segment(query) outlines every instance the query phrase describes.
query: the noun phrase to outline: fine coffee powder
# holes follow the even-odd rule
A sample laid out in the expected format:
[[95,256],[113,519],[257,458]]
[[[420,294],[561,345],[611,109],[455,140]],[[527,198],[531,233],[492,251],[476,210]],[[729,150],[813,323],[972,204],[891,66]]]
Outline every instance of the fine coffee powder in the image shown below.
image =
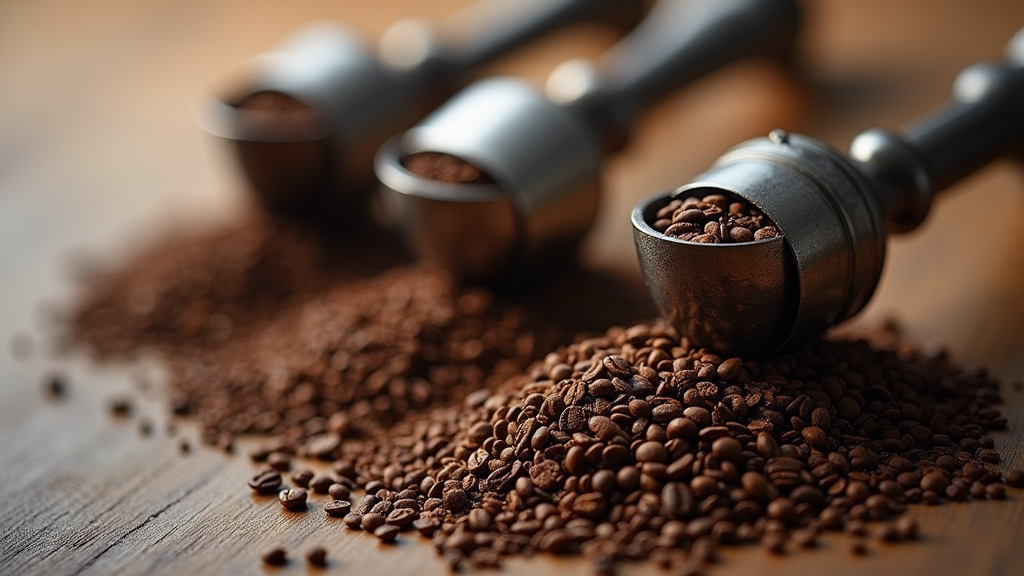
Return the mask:
[[[846,531],[854,555],[869,551],[867,522],[883,522],[879,535],[888,542],[917,538],[916,522],[903,514],[907,504],[1004,497],[1006,491],[990,430],[1004,428],[997,383],[981,371],[961,371],[943,356],[926,356],[907,348],[874,348],[865,341],[817,340],[763,361],[724,357],[686,345],[668,326],[640,324],[559,348],[499,389],[471,392],[462,404],[408,417],[381,438],[343,445],[335,469],[338,479],[365,489],[368,495],[344,519],[354,529],[378,528],[395,509],[403,508],[402,525],[430,538],[448,565],[494,566],[502,556],[540,552],[589,555],[602,567],[610,562],[654,558],[660,565],[693,571],[698,563],[714,560],[717,545],[760,542],[770,554],[798,547],[813,547],[822,531]],[[1019,482],[1016,471],[1006,479]]]
[[606,327],[651,316],[652,310],[640,284],[613,274],[571,268],[540,283],[518,287],[517,295],[502,295],[486,289],[459,287],[442,274],[424,267],[400,264],[396,240],[368,227],[347,236],[331,236],[312,226],[256,214],[228,227],[191,238],[170,240],[147,251],[124,268],[92,282],[72,317],[71,336],[103,357],[129,355],[147,347],[166,360],[174,413],[194,416],[203,426],[203,440],[229,448],[236,433],[275,434],[272,464],[285,471],[294,452],[329,455],[341,436],[367,433],[392,424],[406,412],[456,400],[475,389],[490,387],[525,368],[537,355],[580,332],[600,332]]
[[697,243],[739,243],[766,239],[782,235],[774,223],[757,208],[739,196],[718,193],[705,196],[701,198],[694,196],[683,199],[673,199],[655,214],[654,221],[648,223],[656,230],[666,235]]
[[[206,442],[227,445],[235,434],[250,433],[275,434],[269,450],[257,458],[269,458],[274,450],[286,458],[296,452],[322,458],[332,457],[344,436],[377,434],[409,412],[458,401],[471,392],[494,387],[523,370],[537,355],[580,332],[598,333],[603,327],[649,314],[639,286],[608,275],[578,270],[550,280],[550,284],[512,298],[481,288],[457,287],[447,276],[423,266],[399,267],[367,280],[347,283],[321,294],[270,323],[258,334],[209,350],[189,350],[186,357],[169,356],[168,370],[175,413],[197,417]],[[525,297],[532,303],[529,311],[516,302]]]
[[228,225],[192,236],[168,238],[138,255],[124,267],[88,280],[70,318],[70,337],[102,357],[131,355],[145,348],[170,353],[192,348],[209,349],[240,338],[290,309],[341,283],[373,275],[401,261],[399,242],[373,227],[354,222],[343,227],[333,224],[342,233],[328,232],[310,222],[298,223],[253,212]]

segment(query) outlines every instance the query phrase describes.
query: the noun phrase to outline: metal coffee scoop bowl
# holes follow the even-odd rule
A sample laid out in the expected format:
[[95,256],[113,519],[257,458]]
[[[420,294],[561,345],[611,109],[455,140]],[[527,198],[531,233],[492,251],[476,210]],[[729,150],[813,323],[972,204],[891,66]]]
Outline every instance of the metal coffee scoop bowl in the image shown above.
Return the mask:
[[[632,212],[635,244],[647,286],[663,316],[694,343],[724,352],[765,355],[853,316],[864,307],[872,295],[882,272],[887,234],[913,230],[925,219],[934,195],[1024,140],[1024,29],[1015,36],[1003,64],[980,63],[963,70],[955,81],[952,99],[945,107],[909,125],[900,135],[876,128],[855,137],[846,157],[816,139],[780,131],[739,144],[719,158],[711,169],[669,194],[658,195],[639,204]],[[776,223],[783,236],[748,243],[702,244],[687,242],[657,232],[650,224],[658,210],[674,198],[722,193],[738,195],[759,208]]]
[[[354,30],[336,23],[315,23],[297,32],[274,51],[256,58],[239,86],[227,90],[204,110],[200,123],[205,130],[230,141],[242,169],[259,200],[272,211],[322,211],[326,202],[342,203],[351,196],[365,197],[373,188],[373,153],[386,139],[412,125],[461,86],[473,72],[498,57],[560,27],[583,21],[602,21],[627,29],[640,19],[643,0],[487,0],[469,7],[438,28],[416,19],[397,22],[384,33],[379,50],[372,50]],[[280,105],[287,109],[246,110],[246,101],[255,96],[270,96],[271,108]]]
[[[384,199],[413,251],[420,257],[435,262],[463,280],[492,283],[525,277],[548,261],[565,261],[588,231],[598,212],[599,176],[603,156],[624,146],[631,124],[645,106],[703,74],[747,55],[789,56],[799,14],[794,0],[661,0],[634,31],[594,63],[570,61],[557,68],[549,78],[546,95],[524,81],[506,78],[487,79],[466,89],[405,134],[388,142],[376,156],[376,169]],[[494,184],[456,184],[434,181],[408,171],[402,159],[420,152],[446,153],[472,164],[494,180]]]

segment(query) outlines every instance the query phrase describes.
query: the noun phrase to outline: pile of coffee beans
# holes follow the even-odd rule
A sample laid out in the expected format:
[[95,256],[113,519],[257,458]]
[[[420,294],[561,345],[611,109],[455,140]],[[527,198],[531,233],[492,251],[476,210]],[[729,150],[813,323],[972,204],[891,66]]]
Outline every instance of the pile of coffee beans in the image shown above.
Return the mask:
[[[496,566],[502,556],[541,553],[590,555],[599,572],[611,570],[616,562],[649,558],[694,574],[715,558],[717,545],[758,542],[771,554],[814,546],[824,531],[846,531],[851,554],[868,551],[870,533],[887,542],[915,539],[917,523],[904,513],[908,504],[1005,498],[1006,487],[1024,484],[1024,472],[999,472],[1000,457],[988,432],[1007,425],[995,406],[1000,400],[997,383],[982,371],[963,372],[942,355],[924,355],[908,349],[876,349],[866,341],[816,340],[766,360],[721,357],[705,349],[691,348],[666,326],[641,324],[619,329],[557,349],[500,388],[469,393],[463,403],[408,417],[382,437],[339,447],[333,475],[320,484],[341,483],[349,497],[324,507],[353,530],[367,530],[390,542],[407,529],[431,539],[448,565]],[[367,493],[357,504],[351,493],[360,487]]]
[[768,239],[782,234],[770,219],[757,208],[739,196],[717,193],[701,197],[692,196],[684,199],[675,198],[657,212],[654,221],[649,223],[656,230],[666,235],[697,243],[740,243]]

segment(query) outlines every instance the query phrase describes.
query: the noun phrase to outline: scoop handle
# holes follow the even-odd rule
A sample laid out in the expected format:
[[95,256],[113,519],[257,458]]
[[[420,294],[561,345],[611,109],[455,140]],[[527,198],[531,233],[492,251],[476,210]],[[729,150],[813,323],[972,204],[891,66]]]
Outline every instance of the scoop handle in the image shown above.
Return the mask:
[[798,27],[799,9],[796,0],[660,0],[637,28],[592,64],[576,61],[564,64],[553,72],[548,83],[548,95],[578,109],[614,149],[623,146],[630,126],[643,108],[700,76],[741,58],[756,55],[788,57]]
[[923,221],[934,195],[947,188],[1024,141],[1024,51],[1017,45],[1024,43],[1024,28],[1007,49],[1008,59],[1000,63],[982,62],[964,69],[955,79],[951,99],[937,110],[909,123],[899,135],[875,128],[861,133],[851,143],[850,156],[879,186],[880,198],[893,232],[910,231]]
[[458,77],[552,31],[577,22],[600,21],[623,27],[630,27],[639,20],[644,4],[642,0],[488,0],[472,5],[451,18],[446,27],[446,49],[441,56],[452,76]]

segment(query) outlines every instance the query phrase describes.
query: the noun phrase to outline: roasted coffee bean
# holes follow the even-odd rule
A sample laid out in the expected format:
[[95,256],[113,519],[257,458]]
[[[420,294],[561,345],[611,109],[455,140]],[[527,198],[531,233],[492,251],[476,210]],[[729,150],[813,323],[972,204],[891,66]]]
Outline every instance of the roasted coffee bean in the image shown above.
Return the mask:
[[307,552],[306,557],[308,563],[313,566],[319,567],[323,567],[327,565],[327,551],[322,547],[314,547]]
[[262,561],[266,564],[274,566],[282,566],[288,563],[286,551],[282,548],[273,548],[262,555]]
[[349,515],[351,508],[351,502],[336,499],[328,502],[323,506],[327,516],[343,518]]
[[291,477],[293,482],[298,486],[304,488],[308,488],[310,480],[314,477],[314,472],[308,469],[303,469],[293,473]]
[[278,497],[281,506],[290,511],[305,511],[307,508],[307,491],[301,488],[296,488],[292,489],[279,491]]
[[370,512],[362,515],[360,526],[368,532],[373,533],[378,528],[382,526],[387,522],[384,516],[378,513]]
[[[392,544],[396,542],[399,533],[401,529],[398,525],[388,524],[383,524],[372,530],[372,533],[383,543]],[[366,526],[364,520],[364,529],[370,530]]]
[[328,493],[333,500],[347,500],[351,497],[351,492],[348,486],[340,483],[333,483],[328,489]]
[[277,493],[282,484],[282,479],[280,473],[275,470],[266,470],[257,474],[250,479],[248,483],[249,487],[258,493],[264,495]]
[[943,493],[948,485],[949,482],[947,477],[943,474],[938,472],[931,472],[923,476],[920,482],[921,490],[930,491],[938,493]]
[[[738,196],[732,197],[722,206],[708,201],[712,196],[702,198],[673,199],[663,209],[658,211],[657,220],[648,223],[662,233],[695,242],[708,243],[731,242],[747,242],[774,237],[780,234],[777,229],[758,208],[751,205],[744,199]],[[698,229],[704,233],[697,234]],[[716,198],[723,195],[712,195]]]
[[418,518],[419,514],[417,511],[411,508],[396,508],[389,513],[386,518],[387,523],[400,527],[404,527],[409,525]]
[[271,467],[279,471],[288,471],[291,467],[291,463],[292,455],[281,452],[271,452],[266,459],[266,463]]
[[328,475],[316,475],[308,481],[308,487],[316,493],[323,494],[329,493],[330,487],[336,483],[334,478]]
[[894,526],[901,539],[906,540],[915,540],[918,535],[918,529],[916,520],[909,516],[903,516],[895,521]]
[[1015,488],[1020,488],[1024,487],[1024,470],[1016,469],[1008,470],[1004,475],[1004,480],[1006,485]]

